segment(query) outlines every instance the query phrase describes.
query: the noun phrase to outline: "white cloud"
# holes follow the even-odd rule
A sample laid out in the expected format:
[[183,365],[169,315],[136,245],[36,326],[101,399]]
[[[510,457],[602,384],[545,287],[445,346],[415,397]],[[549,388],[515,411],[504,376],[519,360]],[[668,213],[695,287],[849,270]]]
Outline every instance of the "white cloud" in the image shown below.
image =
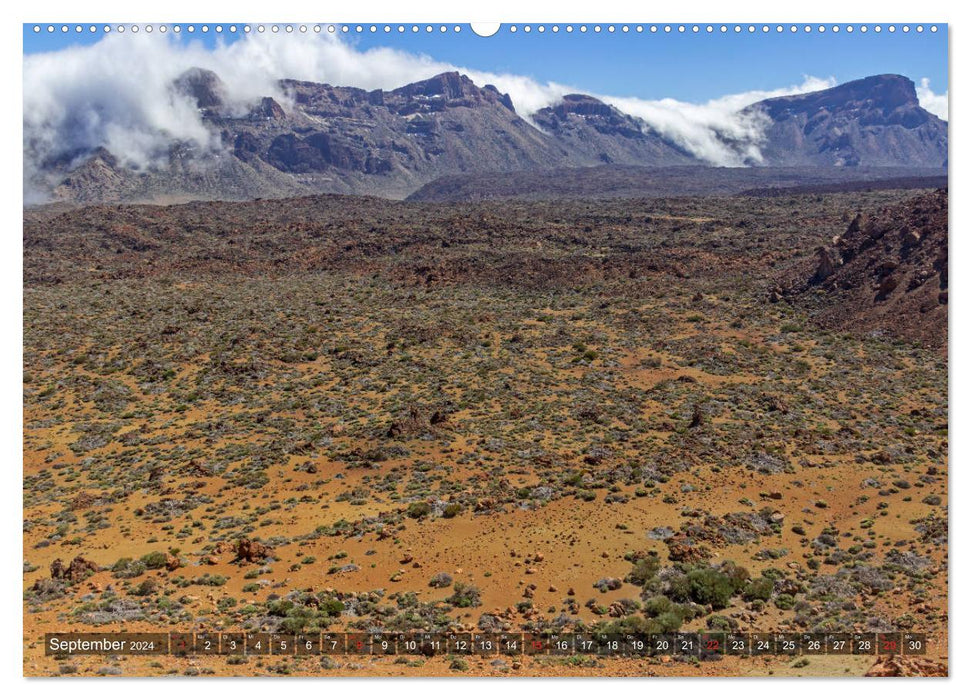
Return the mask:
[[424,56],[415,56],[387,49],[359,52],[334,39],[311,36],[256,36],[207,50],[197,43],[183,43],[162,35],[110,35],[96,44],[24,57],[24,111],[25,153],[38,162],[51,155],[103,146],[132,166],[145,167],[163,155],[173,139],[193,141],[205,148],[217,148],[216,137],[208,130],[190,100],[169,90],[172,81],[193,65],[215,71],[226,85],[227,98],[241,106],[267,95],[283,98],[276,81],[283,77],[370,88],[398,86],[451,68]]
[[[241,108],[268,94],[285,101],[276,80],[288,78],[373,89],[390,89],[449,70],[460,70],[480,86],[490,83],[510,95],[518,112],[525,117],[573,92],[584,92],[572,86],[540,82],[526,76],[494,73],[443,63],[430,57],[387,48],[360,49],[329,34],[257,34],[211,49],[166,35],[111,35],[93,45],[24,57],[24,120],[25,180],[31,177],[46,158],[103,146],[132,167],[146,167],[163,160],[173,139],[195,142],[203,150],[220,148],[217,136],[209,131],[191,102],[170,90],[171,81],[193,66],[214,70],[225,83],[228,100]],[[738,113],[740,109],[760,99],[832,86],[832,79],[806,78],[803,83],[776,90],[733,94],[697,104],[668,99],[651,101],[630,97],[599,96],[605,101],[643,120],[655,130],[710,163],[737,166],[747,159],[758,160],[762,126],[758,115]],[[922,85],[932,103],[947,101]]]
[[742,112],[744,108],[764,99],[825,89],[836,85],[834,78],[822,79],[807,76],[801,84],[768,91],[752,91],[723,96],[701,104],[690,103],[669,99],[652,101],[635,98],[621,98],[601,96],[602,100],[631,115],[641,118],[655,130],[697,156],[715,165],[742,165],[749,161],[761,161],[760,147],[766,118],[756,112]]
[[930,87],[930,80],[924,76],[916,87],[916,91],[919,103],[923,108],[939,117],[940,119],[948,121],[948,90],[941,94],[935,94]]

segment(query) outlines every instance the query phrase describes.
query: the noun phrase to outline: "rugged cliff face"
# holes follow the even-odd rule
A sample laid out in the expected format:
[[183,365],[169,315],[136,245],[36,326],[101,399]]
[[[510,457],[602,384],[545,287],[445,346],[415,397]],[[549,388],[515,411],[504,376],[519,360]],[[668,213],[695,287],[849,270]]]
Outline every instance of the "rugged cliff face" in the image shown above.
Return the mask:
[[919,342],[930,347],[947,348],[948,262],[948,190],[939,190],[880,211],[856,214],[843,234],[833,237],[831,244],[818,249],[813,269],[803,271],[802,277],[791,282],[788,295],[794,303],[814,309],[815,318],[825,326],[853,331],[875,331]]

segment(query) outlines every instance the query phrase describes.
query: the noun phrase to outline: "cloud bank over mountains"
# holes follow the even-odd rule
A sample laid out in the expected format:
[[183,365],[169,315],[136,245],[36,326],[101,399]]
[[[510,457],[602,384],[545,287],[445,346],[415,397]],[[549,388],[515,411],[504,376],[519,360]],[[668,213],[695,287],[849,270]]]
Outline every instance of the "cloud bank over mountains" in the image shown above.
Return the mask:
[[[277,81],[284,78],[368,89],[392,89],[448,71],[465,73],[478,85],[492,84],[510,96],[517,111],[524,118],[561,100],[564,94],[590,92],[570,85],[539,81],[523,75],[492,73],[386,47],[361,50],[330,34],[255,35],[210,49],[165,35],[109,35],[94,45],[24,56],[24,116],[25,177],[53,159],[80,158],[102,146],[130,167],[141,168],[163,161],[173,141],[191,143],[203,152],[221,149],[219,136],[208,130],[191,99],[171,88],[173,81],[191,67],[213,70],[224,81],[226,102],[243,113],[263,96],[271,96],[286,107],[288,100]],[[834,78],[805,77],[802,83],[769,90],[727,95],[698,104],[669,99],[655,100],[597,94],[593,95],[635,117],[702,160],[715,165],[740,165],[746,160],[758,162],[764,122],[757,113],[744,113],[740,110],[762,99],[823,89],[835,85]],[[935,94],[926,78],[917,86],[921,105],[942,118],[947,119],[947,93]]]

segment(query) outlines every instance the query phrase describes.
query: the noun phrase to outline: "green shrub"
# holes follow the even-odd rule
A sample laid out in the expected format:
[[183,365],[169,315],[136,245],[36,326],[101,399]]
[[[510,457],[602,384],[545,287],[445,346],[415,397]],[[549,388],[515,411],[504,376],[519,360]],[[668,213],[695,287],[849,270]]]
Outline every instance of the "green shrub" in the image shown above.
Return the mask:
[[443,511],[443,518],[453,518],[460,514],[463,510],[463,506],[458,503],[450,503],[446,505]]
[[325,613],[330,617],[337,617],[344,611],[345,607],[341,601],[334,598],[328,598],[320,601],[319,608],[321,612]]
[[768,601],[773,593],[774,587],[773,581],[768,578],[762,577],[752,581],[746,585],[742,592],[742,596],[745,601],[749,601],[757,600]]
[[407,516],[411,518],[418,519],[427,516],[431,513],[431,506],[426,502],[416,502],[409,505],[406,512]]
[[282,599],[277,599],[268,603],[267,610],[270,615],[281,617],[287,616],[294,607],[293,601]]
[[651,630],[655,633],[672,633],[678,631],[681,627],[684,621],[678,611],[673,610],[663,613],[652,620],[653,625],[656,626],[656,630]]
[[150,578],[143,581],[132,591],[132,595],[139,596],[148,596],[154,594],[158,588],[157,582],[153,579]]
[[651,625],[644,618],[636,616],[628,616],[606,623],[602,623],[597,626],[597,631],[604,634],[637,634],[650,633],[650,629]]
[[646,601],[643,609],[646,616],[653,617],[658,616],[670,611],[674,605],[670,599],[663,595],[659,595],[651,598]]
[[129,558],[121,558],[110,568],[116,578],[123,579],[134,578],[144,573],[148,569],[142,561]]
[[732,621],[728,618],[722,615],[715,614],[708,617],[706,623],[707,628],[711,630],[728,632],[732,631]]
[[692,600],[703,605],[710,605],[716,609],[727,607],[736,589],[730,577],[718,570],[711,568],[700,568],[690,571],[687,577],[690,585],[690,596]]
[[431,577],[428,584],[432,588],[445,588],[452,584],[453,579],[447,572],[441,572]]
[[691,600],[691,585],[690,581],[686,575],[682,574],[671,578],[669,582],[668,594],[671,600],[679,602],[687,602]]
[[655,577],[660,567],[660,560],[656,555],[652,554],[636,561],[632,570],[627,578],[628,582],[638,586],[642,586]]
[[166,566],[167,556],[164,552],[155,551],[144,555],[139,560],[149,569],[160,569]]
[[308,622],[308,618],[300,617],[286,617],[280,624],[279,628],[282,632],[290,634],[297,634],[303,631]]
[[737,591],[742,589],[750,577],[749,571],[744,567],[738,565],[731,561],[727,561],[721,565],[720,569],[729,579],[733,588]]
[[472,585],[461,582],[456,582],[453,587],[453,594],[445,601],[455,607],[464,608],[478,607],[481,603],[481,595],[479,589]]

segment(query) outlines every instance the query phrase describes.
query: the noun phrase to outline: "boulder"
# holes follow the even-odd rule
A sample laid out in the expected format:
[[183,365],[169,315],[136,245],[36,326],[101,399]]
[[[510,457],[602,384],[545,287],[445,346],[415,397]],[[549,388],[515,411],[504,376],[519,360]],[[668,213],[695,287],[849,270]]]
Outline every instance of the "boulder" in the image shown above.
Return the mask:
[[236,556],[233,562],[246,563],[255,563],[260,562],[273,555],[272,549],[256,541],[245,538],[238,541],[236,545]]
[[816,251],[817,257],[817,266],[812,281],[817,284],[832,276],[835,272],[838,263],[831,252],[826,247],[821,247]]

